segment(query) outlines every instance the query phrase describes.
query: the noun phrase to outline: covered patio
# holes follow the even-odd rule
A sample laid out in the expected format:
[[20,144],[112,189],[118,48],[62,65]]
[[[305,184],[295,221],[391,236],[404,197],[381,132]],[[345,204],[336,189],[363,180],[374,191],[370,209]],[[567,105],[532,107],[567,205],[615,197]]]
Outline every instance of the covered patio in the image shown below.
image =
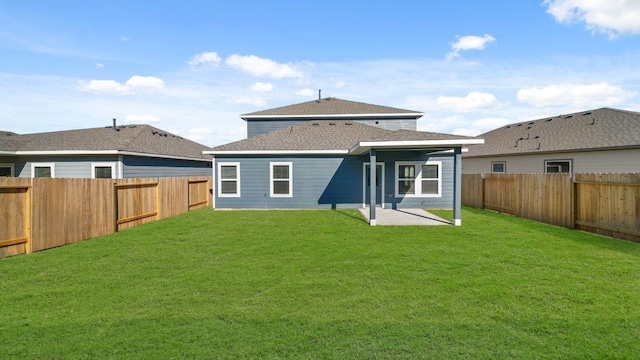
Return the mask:
[[[376,225],[381,226],[409,226],[407,225],[422,226],[454,225],[451,221],[446,220],[422,209],[398,209],[376,208]],[[367,221],[370,222],[370,210],[367,206],[367,208],[360,209],[360,211]]]

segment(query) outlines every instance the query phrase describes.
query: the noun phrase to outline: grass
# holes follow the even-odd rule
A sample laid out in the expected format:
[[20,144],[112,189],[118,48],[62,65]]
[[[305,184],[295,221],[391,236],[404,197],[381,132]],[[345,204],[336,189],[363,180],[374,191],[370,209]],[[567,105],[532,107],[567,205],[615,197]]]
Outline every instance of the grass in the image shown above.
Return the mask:
[[640,245],[475,209],[463,209],[463,227],[369,227],[356,210],[324,211],[216,211],[204,209],[107,236],[37,253],[0,260],[0,359],[122,358],[151,359],[195,358],[406,359],[560,358],[636,358],[640,352]]

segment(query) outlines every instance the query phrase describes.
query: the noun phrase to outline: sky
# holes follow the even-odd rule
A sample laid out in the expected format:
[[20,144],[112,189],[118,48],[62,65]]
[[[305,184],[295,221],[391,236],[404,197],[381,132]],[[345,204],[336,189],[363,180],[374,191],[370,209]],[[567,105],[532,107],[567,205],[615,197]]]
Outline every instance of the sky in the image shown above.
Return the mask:
[[110,126],[114,117],[120,125],[145,123],[212,147],[247,137],[242,114],[314,100],[321,88],[323,96],[395,107],[425,113],[418,121],[418,130],[475,136],[506,124],[604,107],[640,111],[640,0],[419,0],[391,1],[375,0],[272,1],[68,0],[0,0],[0,130],[27,133]]

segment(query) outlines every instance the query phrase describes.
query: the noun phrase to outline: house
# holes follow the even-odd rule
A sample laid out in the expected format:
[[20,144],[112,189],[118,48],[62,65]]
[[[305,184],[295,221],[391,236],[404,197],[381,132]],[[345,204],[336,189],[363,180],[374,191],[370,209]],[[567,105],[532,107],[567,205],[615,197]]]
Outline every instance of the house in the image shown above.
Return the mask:
[[597,109],[550,117],[507,125],[480,135],[485,140],[485,144],[470,146],[464,157],[463,173],[575,173],[640,172],[640,113],[636,112],[606,108]]
[[211,176],[211,156],[202,155],[202,151],[210,148],[148,125],[134,125],[116,126],[115,119],[113,126],[105,127],[19,135],[15,133],[4,131],[0,132],[0,176],[26,177],[96,178],[176,177],[181,176]]
[[445,208],[454,210],[455,224],[460,225],[461,155],[463,146],[483,143],[480,138],[416,131],[417,120],[423,113],[333,98],[323,98],[318,100],[242,115],[247,124],[248,139],[215,147],[204,153],[214,155],[214,207],[226,209],[237,208],[362,208],[370,206],[370,224],[375,225],[375,206],[395,208]]

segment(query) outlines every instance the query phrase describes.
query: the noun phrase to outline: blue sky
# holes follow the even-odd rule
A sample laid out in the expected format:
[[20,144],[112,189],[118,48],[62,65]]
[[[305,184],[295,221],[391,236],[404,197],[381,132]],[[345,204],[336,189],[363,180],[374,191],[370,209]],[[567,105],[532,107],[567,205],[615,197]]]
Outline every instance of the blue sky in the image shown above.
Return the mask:
[[116,117],[119,124],[146,123],[211,146],[245,138],[245,126],[240,114],[312,100],[322,88],[322,95],[425,112],[419,121],[418,130],[477,135],[504,124],[608,106],[640,112],[640,0],[514,0],[351,1],[118,1],[28,1],[0,0],[0,130],[26,133],[106,126]]

